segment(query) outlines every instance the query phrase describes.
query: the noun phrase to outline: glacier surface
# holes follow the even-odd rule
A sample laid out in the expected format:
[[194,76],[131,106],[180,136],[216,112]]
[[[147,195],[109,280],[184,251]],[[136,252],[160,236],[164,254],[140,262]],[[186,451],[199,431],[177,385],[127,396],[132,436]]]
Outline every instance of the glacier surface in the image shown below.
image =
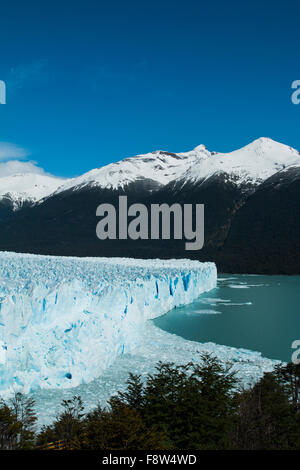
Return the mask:
[[[168,351],[168,360],[172,360],[168,344],[173,336],[162,332],[146,321],[165,313],[174,307],[192,302],[202,293],[216,287],[217,273],[215,264],[186,260],[138,260],[123,258],[81,258],[46,256],[1,252],[0,257],[0,396],[5,397],[17,391],[28,392],[41,389],[67,389],[89,383],[119,362],[124,357],[144,357],[143,361],[149,365],[149,358],[154,361],[163,360],[162,341]],[[180,349],[180,362],[186,362],[190,355]],[[173,358],[178,359],[176,345]]]
[[38,411],[39,427],[53,422],[58,413],[62,411],[61,402],[65,399],[70,399],[75,395],[82,397],[86,412],[96,407],[99,403],[104,407],[111,396],[125,389],[129,373],[139,374],[145,380],[148,373],[154,373],[156,364],[160,361],[165,362],[172,362],[176,364],[185,364],[189,362],[200,363],[202,353],[208,353],[218,358],[224,366],[230,367],[236,374],[242,385],[246,387],[258,381],[264,373],[273,370],[275,364],[281,362],[262,357],[260,352],[219,345],[211,342],[207,343],[201,343],[190,341],[164,331],[155,326],[151,321],[147,321],[146,326],[141,333],[140,343],[135,349],[133,353],[126,353],[116,358],[114,362],[98,377],[87,384],[82,384],[74,388],[54,389],[42,389],[34,391],[31,396],[34,400]]

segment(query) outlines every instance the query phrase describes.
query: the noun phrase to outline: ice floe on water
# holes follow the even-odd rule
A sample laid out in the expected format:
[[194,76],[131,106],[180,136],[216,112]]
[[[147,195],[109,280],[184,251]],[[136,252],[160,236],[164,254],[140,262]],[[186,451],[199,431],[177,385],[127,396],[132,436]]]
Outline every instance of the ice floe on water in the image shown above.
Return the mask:
[[187,315],[202,314],[221,314],[221,312],[211,309],[192,309],[191,311],[186,313]]
[[238,289],[236,288],[243,289],[248,289],[249,287],[248,285],[242,284],[229,284],[228,287]]
[[231,300],[229,299],[224,299],[209,297],[210,298],[205,298],[201,299],[201,302],[207,304],[215,304],[222,303],[220,304],[227,303],[231,302]]
[[252,302],[250,301],[248,302],[243,302],[239,303],[237,302],[225,303],[221,305],[232,307],[230,306],[237,306],[252,305]]

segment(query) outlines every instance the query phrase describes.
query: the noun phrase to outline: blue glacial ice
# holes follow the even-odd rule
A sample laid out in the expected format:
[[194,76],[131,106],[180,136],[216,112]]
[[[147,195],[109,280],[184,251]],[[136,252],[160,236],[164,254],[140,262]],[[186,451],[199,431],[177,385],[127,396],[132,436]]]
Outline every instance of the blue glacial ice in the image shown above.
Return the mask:
[[183,344],[191,343],[175,336],[175,349],[170,346],[174,344],[174,337],[159,330],[147,321],[163,314],[175,307],[190,303],[202,293],[216,287],[217,273],[215,264],[186,260],[138,260],[123,258],[81,258],[45,256],[0,252],[0,396],[5,397],[16,391],[28,392],[41,389],[68,389],[92,382],[112,367],[116,370],[120,358],[145,355],[156,361],[160,359],[179,360],[176,350],[180,351],[180,363],[185,362],[189,355],[184,353]]

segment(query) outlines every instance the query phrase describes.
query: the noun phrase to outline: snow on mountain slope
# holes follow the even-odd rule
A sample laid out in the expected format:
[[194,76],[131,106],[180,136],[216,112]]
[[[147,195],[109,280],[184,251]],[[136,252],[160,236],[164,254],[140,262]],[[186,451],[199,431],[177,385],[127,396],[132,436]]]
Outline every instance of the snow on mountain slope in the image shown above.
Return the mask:
[[300,155],[298,151],[292,148],[268,138],[259,138],[241,149],[228,153],[209,152],[204,145],[200,145],[191,151],[182,153],[173,153],[162,151],[158,151],[128,158],[90,171],[78,177],[65,180],[50,176],[38,174],[19,174],[0,178],[0,198],[4,196],[10,198],[14,204],[14,208],[18,208],[25,201],[36,202],[54,193],[55,194],[69,189],[78,190],[85,187],[98,187],[110,189],[124,188],[129,184],[141,180],[151,180],[160,185],[165,185],[173,181],[179,181],[183,183],[202,181],[214,174],[225,173],[238,185],[250,183],[256,185],[260,183],[277,172],[289,166],[300,164]]
[[64,183],[65,180],[58,178],[41,174],[29,173],[22,174],[17,174],[9,176],[0,177],[0,199],[8,198],[12,201],[14,209],[16,209],[26,201],[35,202],[55,191],[60,186]]
[[300,156],[298,151],[292,148],[268,138],[261,138],[240,149],[229,153],[210,152],[204,145],[200,145],[191,151],[182,153],[173,153],[158,151],[125,159],[88,172],[63,184],[56,192],[60,192],[71,188],[77,190],[87,186],[95,186],[114,189],[123,188],[128,184],[137,180],[150,179],[162,185],[166,185],[172,181],[199,181],[218,173],[226,173],[230,175],[232,180],[239,184],[251,183],[258,184],[270,176],[288,166],[300,163]]
[[179,179],[185,182],[189,181],[196,182],[200,180],[206,179],[215,174],[222,173],[229,175],[230,179],[239,185],[250,183],[255,185],[259,184],[274,174],[289,166],[300,164],[300,155],[298,151],[290,147],[267,138],[259,138],[241,149],[228,153],[212,153],[205,159],[197,160],[196,158],[194,163]]
[[93,186],[99,186],[103,188],[117,189],[121,187],[123,188],[130,183],[142,179],[150,179],[160,184],[164,185],[183,174],[193,163],[195,158],[200,159],[207,156],[201,149],[194,152],[181,155],[167,152],[159,151],[131,157],[109,165],[92,170],[64,184],[57,192],[60,192],[71,188],[76,189],[80,189],[88,185]]
[[68,388],[89,382],[97,377],[117,358],[125,353],[132,353],[142,340],[146,320],[159,316],[176,306],[183,305],[191,302],[202,293],[216,287],[216,264],[185,260],[138,260],[122,258],[89,258],[57,257],[0,252],[0,393],[2,397],[14,391],[20,390],[24,392],[40,388]]

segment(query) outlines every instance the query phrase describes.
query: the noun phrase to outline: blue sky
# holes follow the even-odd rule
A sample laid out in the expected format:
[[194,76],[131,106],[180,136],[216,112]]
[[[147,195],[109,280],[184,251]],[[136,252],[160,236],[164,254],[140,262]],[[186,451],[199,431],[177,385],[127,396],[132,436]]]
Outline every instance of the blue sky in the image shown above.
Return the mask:
[[159,149],[185,151],[203,143],[211,150],[226,152],[242,146],[260,136],[270,137],[300,149],[300,107],[291,103],[291,82],[300,78],[300,7],[297,1],[274,2],[268,1],[236,2],[166,1],[127,1],[103,2],[94,0],[76,1],[12,1],[1,4],[0,31],[0,78],[7,84],[7,105],[0,105],[0,160],[18,159],[34,161],[48,172],[61,176],[73,176],[124,157]]

